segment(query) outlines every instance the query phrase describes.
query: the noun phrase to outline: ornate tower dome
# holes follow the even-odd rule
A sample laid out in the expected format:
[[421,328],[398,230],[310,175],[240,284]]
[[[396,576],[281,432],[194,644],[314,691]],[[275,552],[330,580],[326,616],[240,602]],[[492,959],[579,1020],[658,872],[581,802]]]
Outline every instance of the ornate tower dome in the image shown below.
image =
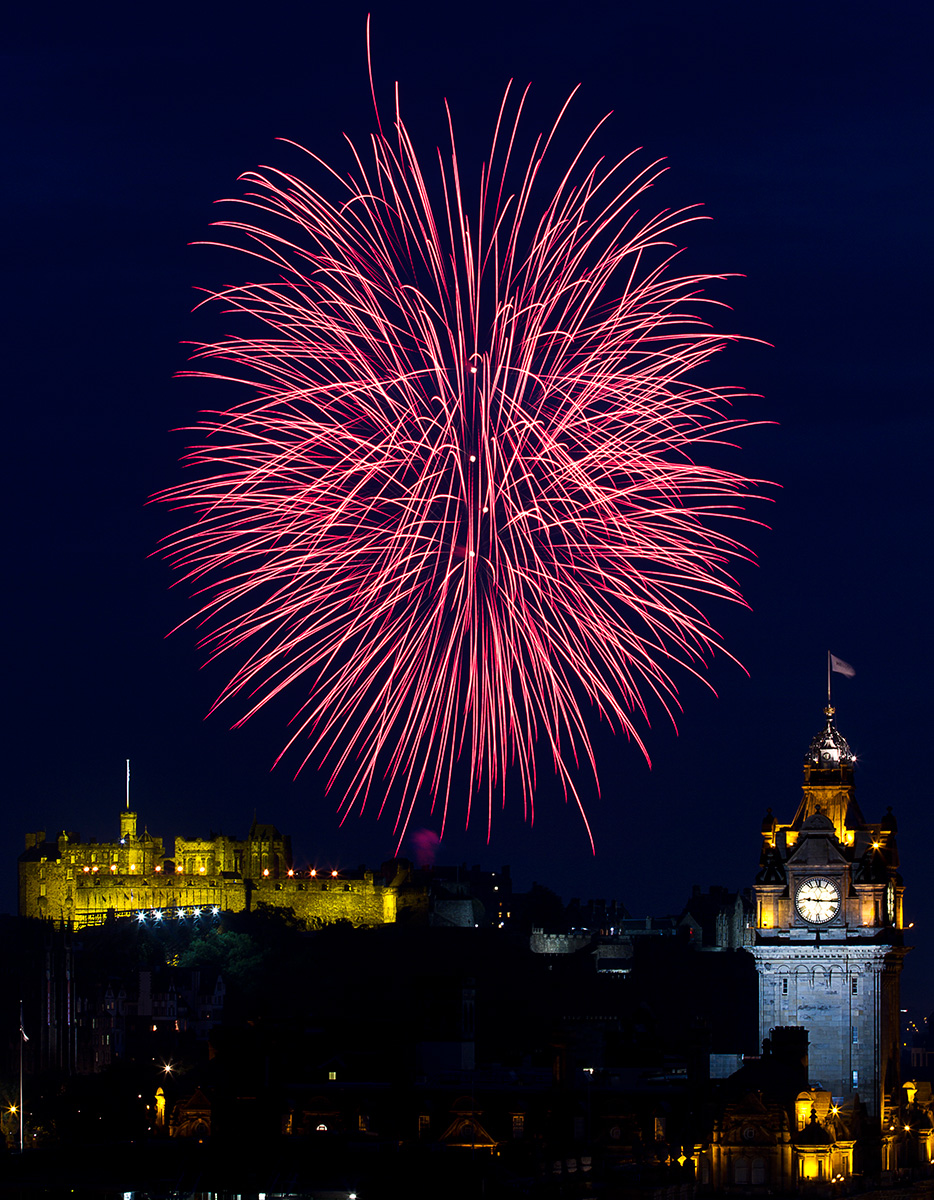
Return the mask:
[[805,765],[825,769],[835,769],[845,764],[851,766],[855,759],[846,740],[833,724],[834,707],[828,704],[824,710],[826,717],[825,727],[812,739],[805,758]]

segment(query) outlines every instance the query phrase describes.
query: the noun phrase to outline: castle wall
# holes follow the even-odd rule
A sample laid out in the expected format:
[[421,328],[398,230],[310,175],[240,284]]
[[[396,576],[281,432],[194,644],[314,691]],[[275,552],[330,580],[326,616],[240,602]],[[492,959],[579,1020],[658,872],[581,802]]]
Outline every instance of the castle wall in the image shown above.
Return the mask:
[[369,872],[361,879],[336,879],[288,878],[276,881],[264,878],[254,883],[251,901],[252,907],[262,904],[270,907],[290,909],[297,917],[310,923],[327,923],[339,920],[346,920],[357,926],[391,923],[396,920],[397,910],[395,889],[376,882]]

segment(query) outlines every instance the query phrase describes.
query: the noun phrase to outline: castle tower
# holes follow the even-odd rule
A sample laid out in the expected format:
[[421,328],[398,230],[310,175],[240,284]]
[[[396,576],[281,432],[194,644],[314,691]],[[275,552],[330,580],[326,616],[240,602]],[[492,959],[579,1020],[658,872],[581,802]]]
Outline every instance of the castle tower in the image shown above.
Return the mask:
[[120,842],[125,845],[137,840],[137,812],[126,810],[120,812]]
[[854,755],[833,722],[834,707],[827,705],[825,727],[812,739],[805,758],[802,800],[790,825],[776,823],[769,809],[762,827],[763,847],[755,886],[756,924],[754,954],[760,982],[759,1019],[761,1040],[777,1027],[796,1026],[809,1030],[809,1080],[833,1094],[836,1103],[851,1104],[857,1096],[877,1122],[884,1119],[890,1106],[898,1105],[899,1017],[899,976],[903,959],[902,881],[898,871],[897,827],[891,808],[879,824],[866,823],[854,796]]

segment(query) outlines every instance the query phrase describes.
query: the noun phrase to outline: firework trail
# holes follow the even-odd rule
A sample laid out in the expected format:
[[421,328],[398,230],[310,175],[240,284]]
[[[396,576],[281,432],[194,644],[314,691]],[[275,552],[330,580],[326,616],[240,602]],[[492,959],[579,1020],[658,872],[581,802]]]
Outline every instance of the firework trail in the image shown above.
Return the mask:
[[188,374],[243,382],[249,398],[225,412],[201,414],[202,442],[186,455],[198,477],[158,496],[194,514],[189,525],[167,540],[166,552],[197,592],[204,647],[239,664],[214,706],[241,697],[240,725],[278,693],[301,691],[288,745],[329,763],[344,817],[378,793],[380,812],[391,797],[400,842],[420,794],[447,818],[456,763],[463,763],[488,825],[512,778],[532,819],[538,743],[547,748],[567,794],[581,806],[573,776],[583,762],[597,776],[587,722],[600,715],[644,747],[635,726],[651,695],[676,708],[672,663],[695,673],[719,642],[700,607],[711,597],[742,601],[725,565],[747,552],[726,532],[752,482],[697,461],[698,452],[745,422],[723,415],[734,390],[702,387],[688,377],[727,341],[700,318],[699,286],[718,275],[672,275],[672,231],[697,216],[687,209],[641,221],[634,206],[660,172],[657,163],[626,179],[622,164],[583,163],[593,132],[543,200],[538,176],[562,115],[520,163],[515,141],[525,95],[510,110],[506,89],[487,162],[473,182],[461,174],[453,136],[430,172],[422,167],[397,107],[391,130],[380,127],[346,179],[309,154],[331,176],[326,195],[299,178],[268,167],[244,176],[253,189],[239,202],[244,219],[218,222],[263,281],[227,287],[208,296],[248,320],[247,334],[197,346],[193,358],[226,364]]

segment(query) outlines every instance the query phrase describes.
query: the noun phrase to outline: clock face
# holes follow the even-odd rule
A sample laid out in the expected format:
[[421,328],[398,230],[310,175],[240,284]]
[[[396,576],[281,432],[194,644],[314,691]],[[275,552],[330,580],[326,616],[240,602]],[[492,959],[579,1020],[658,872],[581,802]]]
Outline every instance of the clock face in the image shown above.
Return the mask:
[[840,894],[835,884],[826,878],[815,877],[802,882],[797,889],[795,897],[796,908],[802,919],[811,924],[825,924],[834,918],[840,908]]

